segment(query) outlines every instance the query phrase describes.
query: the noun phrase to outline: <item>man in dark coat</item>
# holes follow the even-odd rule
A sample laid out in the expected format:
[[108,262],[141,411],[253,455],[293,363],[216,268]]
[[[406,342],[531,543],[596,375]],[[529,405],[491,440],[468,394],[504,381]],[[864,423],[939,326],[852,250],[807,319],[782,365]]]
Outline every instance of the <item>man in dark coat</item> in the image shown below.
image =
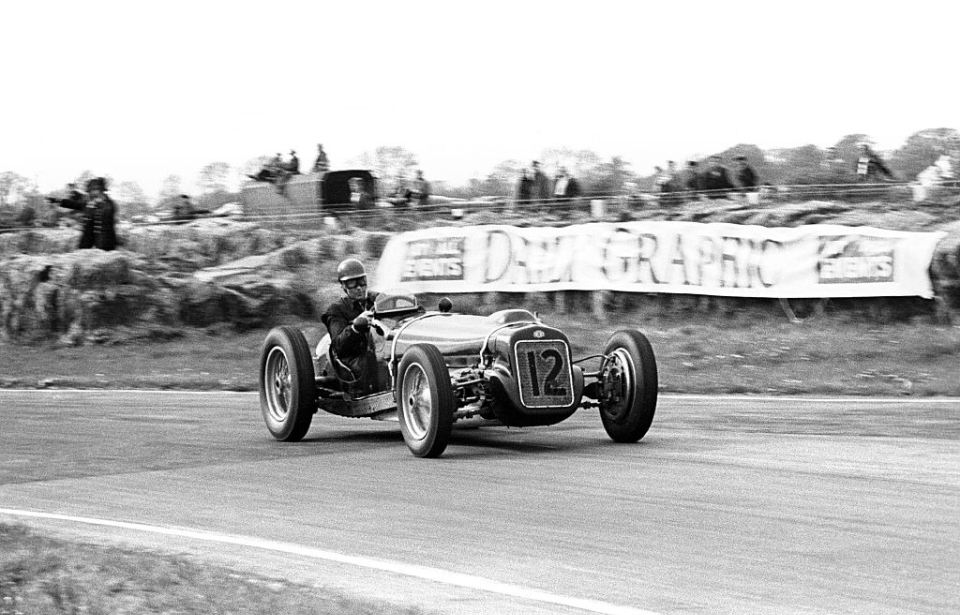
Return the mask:
[[857,163],[857,177],[858,181],[879,181],[885,177],[895,181],[896,177],[893,173],[886,165],[880,156],[873,151],[868,144],[864,142],[859,144],[860,152]]
[[756,172],[748,162],[746,156],[740,155],[735,158],[737,165],[735,172],[735,177],[739,186],[739,192],[754,192],[758,183],[758,176]]
[[546,175],[541,170],[538,161],[532,161],[533,172],[532,193],[532,197],[542,205],[551,198],[550,182]]
[[579,183],[574,177],[570,176],[565,167],[560,167],[554,185],[554,198],[561,200],[572,200],[581,196],[581,192]]
[[328,172],[330,167],[327,155],[324,151],[322,144],[318,144],[318,153],[316,159],[312,168],[312,172],[317,173],[323,173]]
[[710,156],[710,164],[702,176],[701,181],[702,189],[706,190],[708,198],[714,199],[725,198],[729,192],[734,186],[730,179],[729,172],[727,168],[722,164],[720,156]]
[[338,264],[337,275],[344,297],[329,306],[320,319],[330,334],[331,346],[334,357],[349,369],[355,379],[359,381],[364,380],[369,370],[369,351],[373,351],[373,342],[370,332],[370,319],[378,293],[367,291],[367,279],[364,265],[357,259],[347,259]]
[[290,153],[290,157],[289,161],[285,164],[285,170],[294,175],[300,174],[300,163],[295,151],[291,149]]
[[[697,161],[690,160],[687,164],[686,168],[678,172],[675,181],[678,190],[688,192],[697,193],[703,189],[703,184]],[[691,199],[697,200],[700,195],[694,194]]]
[[420,207],[425,207],[428,203],[431,190],[430,184],[425,178],[422,170],[416,170],[416,178],[413,183],[412,196],[417,202]]
[[517,185],[516,196],[517,202],[520,204],[527,204],[532,197],[533,181],[529,176],[527,170],[523,169]]
[[70,198],[59,201],[59,206],[83,212],[83,228],[77,249],[97,248],[108,251],[116,249],[118,243],[115,224],[116,205],[106,193],[106,180],[102,177],[89,180],[86,187],[87,193],[85,197],[75,190]]

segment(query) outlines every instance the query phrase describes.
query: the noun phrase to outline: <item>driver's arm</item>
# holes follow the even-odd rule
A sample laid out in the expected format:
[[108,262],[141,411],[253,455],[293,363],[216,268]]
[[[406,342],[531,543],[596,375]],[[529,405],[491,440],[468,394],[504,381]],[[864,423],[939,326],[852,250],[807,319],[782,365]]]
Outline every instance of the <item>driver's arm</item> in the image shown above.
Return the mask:
[[329,333],[335,354],[343,357],[356,356],[366,347],[366,335],[356,330],[352,325],[352,320],[335,310],[330,310],[321,318]]

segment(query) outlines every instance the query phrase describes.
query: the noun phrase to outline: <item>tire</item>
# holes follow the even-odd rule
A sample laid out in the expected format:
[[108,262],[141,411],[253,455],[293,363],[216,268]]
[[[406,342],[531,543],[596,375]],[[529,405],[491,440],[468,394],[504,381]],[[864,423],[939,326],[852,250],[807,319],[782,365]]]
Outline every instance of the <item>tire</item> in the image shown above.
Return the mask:
[[290,442],[300,441],[308,432],[316,406],[316,390],[313,364],[308,344],[301,331],[292,327],[283,326],[272,329],[268,334],[261,349],[259,376],[259,386],[261,410],[267,427],[272,436],[278,440]]
[[415,456],[434,458],[442,454],[450,439],[456,402],[447,366],[441,353],[435,346],[427,344],[416,344],[408,348],[399,364],[396,394],[400,426],[406,444]]
[[602,423],[609,437],[616,442],[631,443],[639,441],[649,430],[655,414],[658,392],[658,374],[654,352],[647,338],[637,330],[620,330],[613,334],[605,347],[604,354],[612,357],[612,361],[606,366],[601,387],[605,391],[601,399],[600,412]]

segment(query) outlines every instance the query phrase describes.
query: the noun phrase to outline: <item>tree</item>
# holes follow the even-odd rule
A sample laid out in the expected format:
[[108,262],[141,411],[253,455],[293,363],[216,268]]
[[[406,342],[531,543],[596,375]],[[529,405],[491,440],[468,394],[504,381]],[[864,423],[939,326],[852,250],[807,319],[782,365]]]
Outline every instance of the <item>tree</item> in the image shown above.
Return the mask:
[[785,150],[782,173],[780,175],[782,183],[787,185],[816,184],[829,183],[828,177],[824,175],[824,163],[825,157],[824,152],[813,144]]
[[94,178],[103,177],[106,182],[107,188],[110,189],[113,185],[114,181],[112,177],[108,175],[104,176],[99,175],[90,170],[84,170],[80,175],[71,182],[76,185],[77,189],[84,190],[86,185],[89,180]]
[[117,200],[122,203],[129,204],[145,205],[148,201],[146,194],[139,184],[134,181],[121,181],[116,188]]
[[513,159],[509,159],[498,163],[490,172],[487,176],[482,190],[485,194],[493,196],[512,196],[515,191],[515,187],[524,165],[518,161]]
[[732,163],[737,156],[743,156],[747,159],[747,163],[755,170],[759,177],[761,183],[767,182],[774,183],[778,183],[771,178],[777,174],[772,171],[772,163],[767,160],[766,153],[758,146],[754,144],[750,144],[740,143],[717,154],[728,164]]
[[34,190],[33,182],[30,179],[11,171],[0,172],[0,207],[5,207],[14,205]]
[[182,192],[182,178],[178,175],[170,175],[164,179],[159,195],[160,202],[166,201],[167,199],[179,197]]
[[629,168],[630,164],[618,156],[614,156],[609,162],[600,163],[596,168],[594,183],[587,187],[587,191],[599,195],[609,195],[623,193],[625,182],[637,180],[636,176]]
[[121,181],[117,185],[115,190],[116,200],[122,207],[118,210],[120,215],[126,218],[132,216],[146,214],[150,212],[150,206],[146,194],[137,182],[133,181]]
[[229,164],[225,162],[213,162],[204,166],[199,173],[198,183],[203,193],[210,193],[223,192],[227,191],[227,180],[231,169]]
[[960,132],[951,128],[937,128],[919,131],[909,137],[903,146],[893,152],[889,160],[891,168],[898,176],[910,180],[914,179],[922,171],[934,163],[943,155],[950,155],[956,158],[960,149]]
[[371,170],[384,183],[396,182],[401,178],[407,178],[412,175],[412,171],[417,167],[418,163],[417,157],[411,152],[400,146],[379,146],[372,152],[366,152],[349,162]]
[[859,143],[866,143],[872,146],[874,141],[867,135],[860,133],[847,135],[838,141],[832,148],[837,158],[842,160],[848,168],[855,169],[860,154]]
[[602,160],[594,151],[585,149],[575,150],[565,147],[545,148],[541,153],[540,158],[541,168],[546,172],[550,170],[555,172],[561,166],[565,167],[569,173],[583,183],[590,184],[596,180],[598,168]]

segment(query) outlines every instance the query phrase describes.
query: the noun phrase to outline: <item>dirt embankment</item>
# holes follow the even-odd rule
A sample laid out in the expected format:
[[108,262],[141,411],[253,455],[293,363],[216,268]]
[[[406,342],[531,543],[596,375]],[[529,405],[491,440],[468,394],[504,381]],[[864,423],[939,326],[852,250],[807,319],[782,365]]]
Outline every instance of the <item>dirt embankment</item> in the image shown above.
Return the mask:
[[[77,233],[30,231],[27,237],[4,236],[0,259],[0,337],[26,342],[56,337],[65,344],[174,336],[182,326],[200,327],[223,324],[239,329],[269,326],[287,316],[315,316],[318,308],[320,272],[347,255],[369,257],[386,243],[383,234],[360,233],[352,236],[333,234],[301,241],[287,233],[264,229],[248,223],[222,222],[151,228],[128,229],[122,249],[111,252],[72,249]],[[29,248],[24,254],[3,253],[13,245]]]
[[[38,230],[0,235],[0,337],[24,342],[55,338],[66,344],[174,336],[183,327],[228,326],[241,329],[269,326],[289,316],[314,317],[338,292],[330,282],[336,262],[350,255],[372,263],[378,258],[390,235],[385,232],[321,230],[309,234],[226,220],[203,220],[180,226],[158,226],[121,229],[124,243],[119,251],[74,250],[77,230]],[[960,319],[960,222],[948,222],[953,212],[923,211],[883,204],[856,205],[816,202],[753,206],[741,201],[715,201],[689,204],[674,209],[634,207],[628,211],[611,208],[611,219],[687,220],[785,226],[820,223],[873,226],[903,230],[945,230],[948,236],[939,244],[930,269],[939,303],[914,299],[876,300],[863,311],[864,300],[831,302],[830,309],[842,310],[846,304],[880,320],[919,317]],[[560,298],[537,293],[525,298],[531,306],[562,311],[614,311],[638,300],[628,296],[581,297],[571,292]],[[754,309],[757,302],[695,297],[668,297],[657,300],[657,310],[735,312]],[[529,213],[492,207],[471,211],[455,224],[529,224]],[[544,212],[540,219],[548,223],[565,224],[590,221],[584,210]],[[497,309],[498,297],[485,296],[456,298],[458,309]],[[397,225],[397,231],[440,222],[421,218]],[[804,301],[793,306],[803,311]],[[502,300],[517,303],[514,296]]]

